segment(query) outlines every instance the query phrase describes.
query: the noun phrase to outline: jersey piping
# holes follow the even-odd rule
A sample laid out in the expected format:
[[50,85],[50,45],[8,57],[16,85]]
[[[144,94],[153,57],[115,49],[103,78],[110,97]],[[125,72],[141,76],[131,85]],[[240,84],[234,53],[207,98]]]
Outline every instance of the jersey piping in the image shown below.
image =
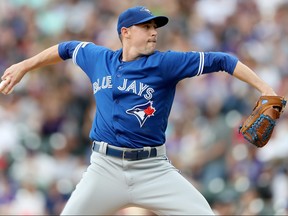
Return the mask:
[[202,74],[203,73],[204,63],[204,53],[203,52],[199,52],[200,58],[199,66],[197,75],[195,76],[198,76]]
[[72,56],[72,60],[75,65],[80,66],[77,64],[76,57],[78,52],[81,47],[85,47],[89,42],[82,42],[78,44],[75,49]]

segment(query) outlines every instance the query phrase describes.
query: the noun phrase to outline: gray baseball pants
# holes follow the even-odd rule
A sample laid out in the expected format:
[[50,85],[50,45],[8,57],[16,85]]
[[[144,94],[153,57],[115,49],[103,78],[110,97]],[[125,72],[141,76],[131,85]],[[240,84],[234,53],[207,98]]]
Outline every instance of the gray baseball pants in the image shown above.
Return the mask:
[[[148,209],[158,215],[214,215],[214,214],[208,203],[201,193],[188,181],[184,178],[170,162],[166,156],[165,145],[158,147],[156,157],[139,160],[130,161],[120,158],[105,155],[107,143],[100,143],[99,152],[93,151],[91,155],[91,163],[73,192],[62,212],[61,215],[111,215],[123,208],[131,206],[137,206],[143,208]],[[112,147],[118,149],[122,149],[117,147]]]

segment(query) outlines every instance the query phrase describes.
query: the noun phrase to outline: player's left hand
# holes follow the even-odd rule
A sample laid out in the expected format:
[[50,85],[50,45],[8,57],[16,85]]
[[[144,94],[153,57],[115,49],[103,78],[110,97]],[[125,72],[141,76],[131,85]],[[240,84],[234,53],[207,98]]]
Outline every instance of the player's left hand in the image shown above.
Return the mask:
[[277,119],[279,119],[285,107],[287,102],[285,98],[281,96],[261,96],[258,100],[252,112],[244,122],[239,128],[239,132],[244,136],[244,138],[257,147],[261,147],[265,146],[270,139],[272,135]]

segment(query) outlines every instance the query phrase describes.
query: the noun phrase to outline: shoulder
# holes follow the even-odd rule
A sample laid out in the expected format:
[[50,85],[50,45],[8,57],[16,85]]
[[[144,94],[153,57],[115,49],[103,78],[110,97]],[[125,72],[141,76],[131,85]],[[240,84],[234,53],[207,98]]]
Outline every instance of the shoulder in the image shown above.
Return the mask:
[[193,51],[186,52],[180,51],[170,50],[168,50],[163,52],[159,51],[157,51],[153,54],[161,56],[164,58],[175,58],[191,56],[199,56],[199,52]]
[[75,49],[76,53],[80,52],[84,55],[103,55],[114,56],[117,52],[118,54],[119,50],[115,51],[107,47],[100,45],[98,45],[92,42],[80,42]]
[[162,51],[156,50],[153,54],[149,55],[148,58],[153,59],[160,59],[167,58],[175,56],[177,56],[177,53],[181,54],[180,53],[182,52],[177,52],[170,50],[166,51]]
[[81,42],[78,46],[82,48],[85,48],[91,50],[95,50],[109,52],[113,52],[112,50],[104,46],[95,44],[96,43],[90,42]]
[[200,57],[200,53],[198,52],[193,51],[189,52],[176,51],[172,50],[169,50],[165,51],[155,51],[155,53],[150,56],[164,63],[169,65],[171,64],[175,65],[179,64],[183,64],[185,62],[190,62],[196,60]]

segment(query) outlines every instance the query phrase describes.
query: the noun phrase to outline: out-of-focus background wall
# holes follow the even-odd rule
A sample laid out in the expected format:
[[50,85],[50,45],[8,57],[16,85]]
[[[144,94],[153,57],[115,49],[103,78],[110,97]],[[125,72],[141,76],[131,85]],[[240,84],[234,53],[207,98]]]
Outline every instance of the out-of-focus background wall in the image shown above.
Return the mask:
[[[278,94],[288,97],[288,0],[124,0],[119,1],[115,0],[0,0],[0,75],[12,64],[32,56],[46,48],[65,40],[78,40],[89,41],[117,50],[121,45],[116,32],[118,14],[130,6],[145,5],[155,14],[164,14],[170,18],[169,24],[158,32],[159,39],[158,49],[164,51],[169,49],[181,51],[224,51],[236,55],[273,87]],[[286,112],[279,121],[269,144],[264,149],[257,149],[244,141],[238,133],[238,128],[242,121],[251,111],[260,93],[225,73],[217,73],[186,80],[179,83],[167,130],[167,140],[168,154],[172,162],[205,196],[218,215],[271,215],[288,214],[288,121]],[[88,136],[95,107],[91,86],[85,74],[69,60],[55,66],[51,66],[29,73],[15,89],[13,94],[6,96],[0,95],[0,213],[6,215],[59,214],[68,197],[88,165],[90,153],[90,143]],[[136,208],[121,209],[117,214],[149,214],[147,210]]]

